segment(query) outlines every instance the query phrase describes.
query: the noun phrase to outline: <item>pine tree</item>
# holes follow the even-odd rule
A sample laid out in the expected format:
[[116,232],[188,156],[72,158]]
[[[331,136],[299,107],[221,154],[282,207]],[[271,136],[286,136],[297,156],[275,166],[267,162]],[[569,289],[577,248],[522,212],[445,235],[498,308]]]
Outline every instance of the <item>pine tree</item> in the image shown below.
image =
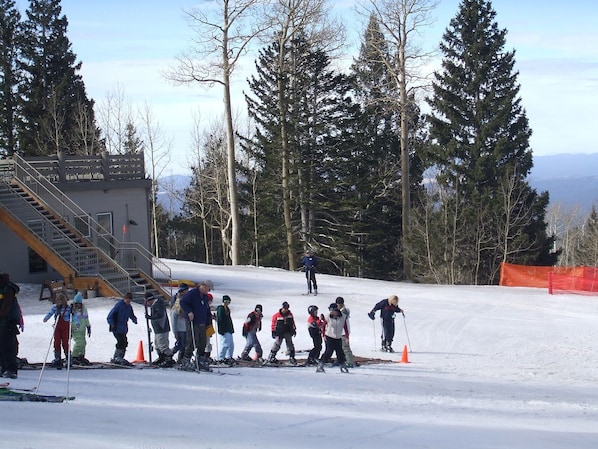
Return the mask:
[[582,265],[594,267],[598,267],[598,213],[594,205],[590,214],[581,233],[574,253],[575,263],[577,265]]
[[17,149],[16,128],[18,121],[18,100],[17,91],[21,78],[20,72],[18,68],[19,44],[22,40],[20,36],[21,30],[20,24],[21,16],[13,0],[0,0],[0,155],[12,155]]
[[458,267],[460,274],[452,279],[457,282],[479,284],[498,282],[499,262],[550,264],[555,258],[549,251],[551,239],[546,236],[545,209],[548,199],[547,194],[538,195],[525,181],[532,166],[532,154],[529,144],[530,130],[525,112],[522,107],[514,64],[514,51],[505,51],[506,31],[499,29],[495,19],[496,14],[488,0],[463,0],[457,14],[444,34],[440,48],[443,54],[442,69],[435,74],[432,97],[428,101],[432,111],[429,117],[431,137],[435,144],[430,156],[438,172],[436,179],[444,194],[452,195],[453,207],[446,209],[435,206],[437,210],[442,209],[452,226],[453,234],[449,247],[436,247],[437,255],[436,262]]
[[[302,37],[295,37],[284,52],[287,58],[284,65],[286,71],[280,80],[278,70],[278,41],[260,51],[260,56],[256,66],[257,74],[249,80],[251,95],[247,97],[249,114],[257,125],[253,141],[245,146],[256,161],[258,173],[258,200],[260,217],[260,236],[269,251],[260,250],[262,263],[287,266],[285,262],[286,249],[283,242],[287,241],[281,208],[282,200],[282,177],[287,176],[287,184],[290,190],[292,227],[298,230],[297,240],[319,250],[320,260],[350,258],[351,251],[345,237],[347,225],[339,221],[336,192],[341,174],[337,173],[337,154],[348,141],[346,137],[347,122],[354,114],[354,107],[349,98],[349,84],[346,77],[335,73],[330,67],[330,61],[325,52],[313,46]],[[280,131],[279,86],[282,86],[282,97],[287,134],[283,137]],[[286,155],[280,150],[283,138],[286,138]],[[283,156],[288,158],[288,171],[283,170]]]
[[80,74],[81,62],[77,62],[67,35],[68,22],[66,16],[61,16],[60,0],[31,0],[26,13],[28,18],[23,24],[24,33],[27,37],[22,46],[25,81],[21,87],[23,123],[19,132],[20,148],[26,154],[53,154],[60,151],[70,154],[96,152],[100,150],[100,146],[93,111],[93,103],[87,97],[84,84]]

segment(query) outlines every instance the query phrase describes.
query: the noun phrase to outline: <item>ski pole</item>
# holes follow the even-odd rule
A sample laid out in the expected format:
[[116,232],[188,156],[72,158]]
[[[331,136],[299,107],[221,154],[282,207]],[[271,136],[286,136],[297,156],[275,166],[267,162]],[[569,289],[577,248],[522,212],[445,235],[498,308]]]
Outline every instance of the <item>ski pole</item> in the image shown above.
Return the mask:
[[38,393],[42,378],[44,372],[51,346],[52,346],[52,342],[54,338],[54,334],[57,320],[57,316],[54,317],[54,322],[52,326],[52,331],[49,345],[48,346],[47,352],[41,369],[37,384],[35,388],[35,394],[37,395]]
[[69,324],[68,350],[67,357],[67,371],[66,394],[66,402],[68,402],[69,393],[70,377],[70,372],[72,357],[72,332],[73,310],[71,304],[71,308]]
[[405,330],[408,343],[409,347],[409,352],[412,352],[411,345],[407,328],[405,316],[404,312],[402,312],[404,323]]
[[376,331],[375,320],[372,320],[373,326],[373,335],[374,347],[373,351],[376,351]]
[[144,306],[146,322],[147,330],[148,347],[149,359],[149,364],[152,365],[152,355],[153,347],[151,338],[151,334],[150,321],[148,317],[148,309],[147,300],[144,300]]
[[193,345],[195,361],[196,369],[199,374],[200,371],[198,357],[197,351],[197,347],[195,337],[195,333],[193,321],[191,319],[190,323]]

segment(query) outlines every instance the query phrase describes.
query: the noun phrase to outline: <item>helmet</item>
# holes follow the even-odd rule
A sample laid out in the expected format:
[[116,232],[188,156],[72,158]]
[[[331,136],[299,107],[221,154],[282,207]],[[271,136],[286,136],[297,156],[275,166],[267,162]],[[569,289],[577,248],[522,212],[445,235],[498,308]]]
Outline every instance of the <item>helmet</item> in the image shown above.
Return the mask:
[[315,305],[310,305],[307,310],[308,310],[308,314],[313,315],[317,313],[318,309],[319,308]]
[[329,306],[329,310],[332,311],[338,310],[338,304],[335,303],[331,303]]

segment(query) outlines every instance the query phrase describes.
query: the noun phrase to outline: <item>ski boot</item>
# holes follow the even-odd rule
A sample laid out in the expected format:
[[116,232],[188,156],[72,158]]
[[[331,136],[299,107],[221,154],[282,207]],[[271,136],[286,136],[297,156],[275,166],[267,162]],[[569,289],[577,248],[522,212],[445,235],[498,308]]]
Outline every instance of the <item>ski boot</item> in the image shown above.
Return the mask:
[[54,360],[52,361],[50,366],[53,368],[60,369],[58,370],[62,369],[63,365],[62,358],[61,360],[61,355],[60,351],[56,351],[54,352],[55,356]]
[[316,369],[316,373],[325,373],[324,365],[321,361],[320,363]]
[[340,363],[340,372],[343,373],[349,373],[349,371],[346,363],[342,363],[341,365]]
[[297,362],[294,356],[291,356],[289,359],[289,363],[294,366],[298,365],[297,364]]

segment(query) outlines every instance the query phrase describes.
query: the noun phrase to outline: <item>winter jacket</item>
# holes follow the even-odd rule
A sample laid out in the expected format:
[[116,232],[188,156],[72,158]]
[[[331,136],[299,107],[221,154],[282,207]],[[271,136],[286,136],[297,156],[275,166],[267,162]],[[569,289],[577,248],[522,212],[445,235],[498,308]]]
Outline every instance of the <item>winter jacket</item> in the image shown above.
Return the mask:
[[350,319],[349,321],[350,315],[350,310],[346,307],[342,307],[344,308],[340,309],[342,313],[345,317],[345,323],[343,333],[343,335],[348,336],[350,335]]
[[181,332],[186,332],[186,323],[188,319],[180,306],[180,299],[176,300],[171,310],[171,321],[172,331],[175,335]]
[[192,311],[194,315],[193,323],[197,325],[206,325],[210,324],[212,318],[207,295],[202,295],[198,288],[192,288],[182,297],[180,303],[186,317]]
[[315,269],[318,265],[318,260],[316,256],[315,255],[309,256],[305,255],[302,260],[303,265],[307,270],[311,269]]
[[262,314],[256,311],[251,311],[248,315],[243,325],[242,335],[245,337],[250,333],[256,333],[261,330],[262,326]]
[[159,334],[170,332],[170,324],[166,308],[164,298],[158,297],[154,302],[151,307],[148,317],[151,321],[152,326],[154,333]]
[[271,330],[275,336],[284,336],[285,334],[289,334],[296,335],[296,328],[293,315],[289,309],[284,315],[281,308],[277,313],[273,315],[272,319]]
[[308,322],[308,331],[311,338],[316,337],[318,334],[323,335],[325,326],[325,322],[321,320],[318,316],[309,315],[307,322]]
[[78,321],[80,326],[83,328],[90,326],[88,314],[88,310],[84,304],[78,304],[76,303],[71,306],[74,319]]
[[17,294],[19,291],[19,287],[15,284],[9,281],[5,282],[0,288],[0,320],[11,325],[22,325],[22,315],[17,298]]
[[325,336],[335,339],[339,339],[342,337],[344,329],[346,318],[340,311],[332,311],[329,316],[329,318],[326,323]]
[[217,329],[219,334],[223,335],[227,333],[234,333],[234,328],[230,312],[230,308],[223,305],[218,305],[216,313]]
[[110,331],[115,333],[124,334],[128,333],[128,321],[130,318],[133,323],[137,324],[137,318],[134,313],[132,306],[126,304],[124,300],[120,299],[110,311],[107,317],[107,321],[110,327]]
[[397,306],[389,304],[388,299],[383,299],[374,306],[373,311],[380,310],[380,316],[383,321],[393,320],[396,313],[400,313],[404,312]]
[[53,315],[56,320],[62,318],[66,322],[71,322],[71,315],[73,318],[73,323],[78,327],[80,324],[78,317],[76,315],[72,315],[72,306],[67,305],[58,309],[56,305],[53,305],[50,310],[46,315],[42,321],[47,322]]

